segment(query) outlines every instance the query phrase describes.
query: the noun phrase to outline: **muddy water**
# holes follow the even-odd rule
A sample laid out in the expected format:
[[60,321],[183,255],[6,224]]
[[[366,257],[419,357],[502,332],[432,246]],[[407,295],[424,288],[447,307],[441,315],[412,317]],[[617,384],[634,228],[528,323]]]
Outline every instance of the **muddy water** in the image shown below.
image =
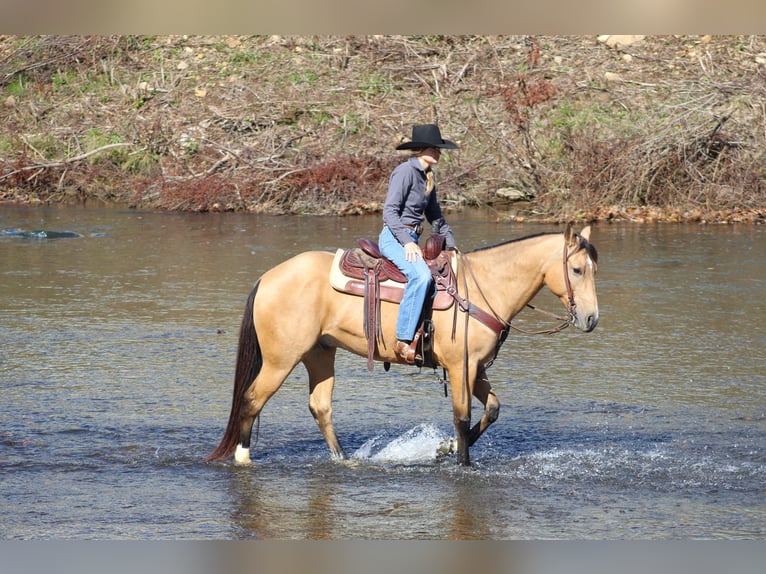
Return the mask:
[[[601,254],[599,277],[600,326],[590,335],[568,331],[551,337],[510,336],[489,374],[503,406],[499,420],[473,448],[470,470],[434,457],[435,445],[452,433],[450,408],[437,373],[399,367],[367,373],[364,359],[339,352],[335,405],[336,427],[351,461],[333,464],[308,409],[304,371],[297,368],[263,413],[252,468],[201,462],[218,442],[228,414],[238,327],[245,298],[260,273],[298,251],[350,246],[359,236],[377,236],[378,218],[266,217],[228,214],[172,215],[112,210],[2,208],[0,219],[0,537],[93,539],[304,538],[321,539],[410,538],[762,538],[766,532],[766,404],[763,360],[766,341],[766,230],[760,227],[597,225],[591,237]],[[492,223],[491,214],[475,212],[450,217],[463,250],[554,228],[547,226]],[[526,327],[550,326],[527,311],[518,320]],[[540,296],[537,304],[554,309],[558,303]]]

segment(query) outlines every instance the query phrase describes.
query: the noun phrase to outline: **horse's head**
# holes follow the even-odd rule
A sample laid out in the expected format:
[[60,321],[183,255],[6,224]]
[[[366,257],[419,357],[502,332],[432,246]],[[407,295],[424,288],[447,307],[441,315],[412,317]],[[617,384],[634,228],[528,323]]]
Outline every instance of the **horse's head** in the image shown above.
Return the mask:
[[579,234],[573,231],[571,222],[564,231],[564,247],[558,265],[554,264],[550,272],[546,274],[546,285],[562,302],[568,308],[572,324],[584,332],[590,332],[597,326],[599,319],[599,312],[596,292],[595,277],[597,269],[597,252],[594,246],[589,242],[590,226],[586,226]]

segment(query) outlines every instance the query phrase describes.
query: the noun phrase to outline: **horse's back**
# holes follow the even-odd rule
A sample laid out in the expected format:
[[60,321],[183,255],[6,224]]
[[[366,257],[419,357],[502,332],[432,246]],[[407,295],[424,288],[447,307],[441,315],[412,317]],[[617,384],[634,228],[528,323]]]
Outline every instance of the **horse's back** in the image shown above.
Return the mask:
[[326,299],[334,293],[330,281],[330,273],[335,254],[324,251],[306,251],[298,254],[273,267],[262,275],[260,281],[260,290],[267,292],[259,296],[263,299],[273,297],[283,302],[293,301],[297,298],[307,304],[314,303],[321,304],[317,298]]
[[295,255],[287,259],[265,272],[260,281],[268,283],[298,282],[315,281],[323,277],[328,278],[333,257],[333,253],[322,251],[307,251]]

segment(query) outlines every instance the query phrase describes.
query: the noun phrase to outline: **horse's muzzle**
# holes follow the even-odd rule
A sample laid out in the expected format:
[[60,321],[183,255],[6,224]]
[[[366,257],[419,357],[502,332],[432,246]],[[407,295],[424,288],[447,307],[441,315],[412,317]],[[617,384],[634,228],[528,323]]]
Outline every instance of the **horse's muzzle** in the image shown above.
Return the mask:
[[585,317],[584,324],[582,328],[583,332],[590,332],[594,330],[598,324],[599,320],[599,316],[594,314],[590,314]]
[[589,333],[595,329],[599,322],[599,318],[598,314],[589,314],[583,317],[575,313],[576,314],[571,315],[571,323],[577,328],[584,332]]

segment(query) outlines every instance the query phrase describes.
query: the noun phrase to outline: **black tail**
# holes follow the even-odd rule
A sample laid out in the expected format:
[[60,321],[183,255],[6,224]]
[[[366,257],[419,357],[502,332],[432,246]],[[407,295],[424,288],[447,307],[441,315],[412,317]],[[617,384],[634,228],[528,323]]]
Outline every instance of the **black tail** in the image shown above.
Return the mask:
[[253,318],[253,306],[259,282],[257,282],[249,295],[241,324],[231,410],[227,426],[224,435],[216,449],[205,458],[206,462],[226,458],[235,450],[239,440],[240,422],[240,413],[244,395],[262,368],[262,357]]

